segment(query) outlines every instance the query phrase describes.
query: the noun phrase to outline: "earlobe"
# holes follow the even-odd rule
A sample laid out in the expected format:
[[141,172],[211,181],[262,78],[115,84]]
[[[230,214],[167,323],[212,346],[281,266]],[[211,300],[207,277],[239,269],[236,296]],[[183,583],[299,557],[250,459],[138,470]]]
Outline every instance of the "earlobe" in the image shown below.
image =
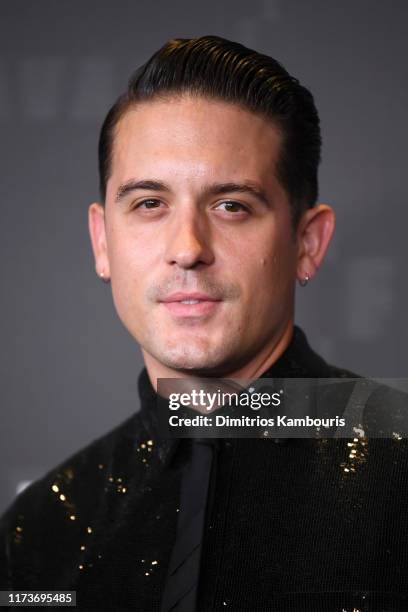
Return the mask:
[[306,211],[299,222],[298,237],[299,250],[297,272],[297,276],[301,285],[305,285],[316,273],[323,261],[333,234],[335,226],[335,214],[332,208],[325,204],[320,204]]
[[99,203],[95,202],[90,205],[88,211],[88,226],[95,262],[96,273],[105,281],[109,281],[110,275],[109,262],[107,250],[105,219],[105,208]]

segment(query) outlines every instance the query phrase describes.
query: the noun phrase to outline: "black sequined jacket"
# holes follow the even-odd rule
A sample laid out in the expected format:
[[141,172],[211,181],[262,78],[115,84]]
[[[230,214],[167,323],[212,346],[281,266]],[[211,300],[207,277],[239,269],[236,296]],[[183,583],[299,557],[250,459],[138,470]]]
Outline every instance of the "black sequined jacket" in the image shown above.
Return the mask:
[[[408,448],[406,440],[295,439],[280,444],[268,439],[225,439],[221,441],[216,479],[212,486],[214,503],[206,525],[199,590],[199,611],[290,611],[338,612],[355,610],[393,612],[408,610]],[[181,473],[188,453],[188,443],[159,438],[155,411],[156,396],[144,369],[139,378],[141,411],[58,466],[19,495],[0,522],[0,590],[76,590],[78,610],[159,611],[167,565],[175,537]],[[262,377],[347,377],[353,374],[330,366],[311,350],[302,331],[296,327],[292,341],[285,353]]]

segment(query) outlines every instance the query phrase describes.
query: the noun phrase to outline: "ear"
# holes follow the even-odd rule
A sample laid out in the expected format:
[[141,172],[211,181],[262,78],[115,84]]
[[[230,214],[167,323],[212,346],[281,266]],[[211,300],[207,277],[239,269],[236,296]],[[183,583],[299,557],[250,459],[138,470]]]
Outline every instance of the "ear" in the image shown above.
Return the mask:
[[332,208],[325,204],[319,204],[312,208],[305,211],[299,222],[297,230],[298,255],[297,274],[298,280],[311,279],[315,275],[323,260],[334,231],[335,225],[335,214]]
[[95,260],[95,265],[96,273],[105,280],[109,280],[110,276],[110,270],[107,249],[105,219],[105,208],[100,204],[95,202],[91,204],[88,210],[88,224],[90,237]]

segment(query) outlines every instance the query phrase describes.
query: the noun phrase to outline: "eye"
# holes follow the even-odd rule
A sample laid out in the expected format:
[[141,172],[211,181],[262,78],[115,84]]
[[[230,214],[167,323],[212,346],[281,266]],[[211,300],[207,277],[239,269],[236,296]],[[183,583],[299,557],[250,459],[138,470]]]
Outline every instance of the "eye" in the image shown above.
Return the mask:
[[148,198],[150,199],[145,199],[138,203],[134,204],[132,208],[133,210],[141,208],[145,210],[150,210],[159,208],[161,201],[157,199],[153,198]]
[[127,212],[135,219],[141,221],[160,220],[168,211],[168,205],[161,198],[152,197],[148,198],[145,198],[141,200],[137,200],[130,204]]
[[247,208],[247,207],[240,203],[235,201],[231,201],[227,200],[220,203],[216,208],[219,210],[222,206],[226,208],[221,209],[227,212],[234,213],[245,212],[249,212]]

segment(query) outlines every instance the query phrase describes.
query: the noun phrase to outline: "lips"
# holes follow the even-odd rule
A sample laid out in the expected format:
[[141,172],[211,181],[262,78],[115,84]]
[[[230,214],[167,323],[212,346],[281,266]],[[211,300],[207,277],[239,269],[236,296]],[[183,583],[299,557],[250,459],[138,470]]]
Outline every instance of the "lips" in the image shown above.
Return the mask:
[[205,293],[197,292],[176,292],[169,295],[161,301],[167,310],[173,315],[177,317],[202,317],[213,313],[222,301]]
[[171,294],[162,300],[164,303],[179,302],[189,301],[208,302],[216,302],[221,301],[204,293],[196,292],[178,292]]

